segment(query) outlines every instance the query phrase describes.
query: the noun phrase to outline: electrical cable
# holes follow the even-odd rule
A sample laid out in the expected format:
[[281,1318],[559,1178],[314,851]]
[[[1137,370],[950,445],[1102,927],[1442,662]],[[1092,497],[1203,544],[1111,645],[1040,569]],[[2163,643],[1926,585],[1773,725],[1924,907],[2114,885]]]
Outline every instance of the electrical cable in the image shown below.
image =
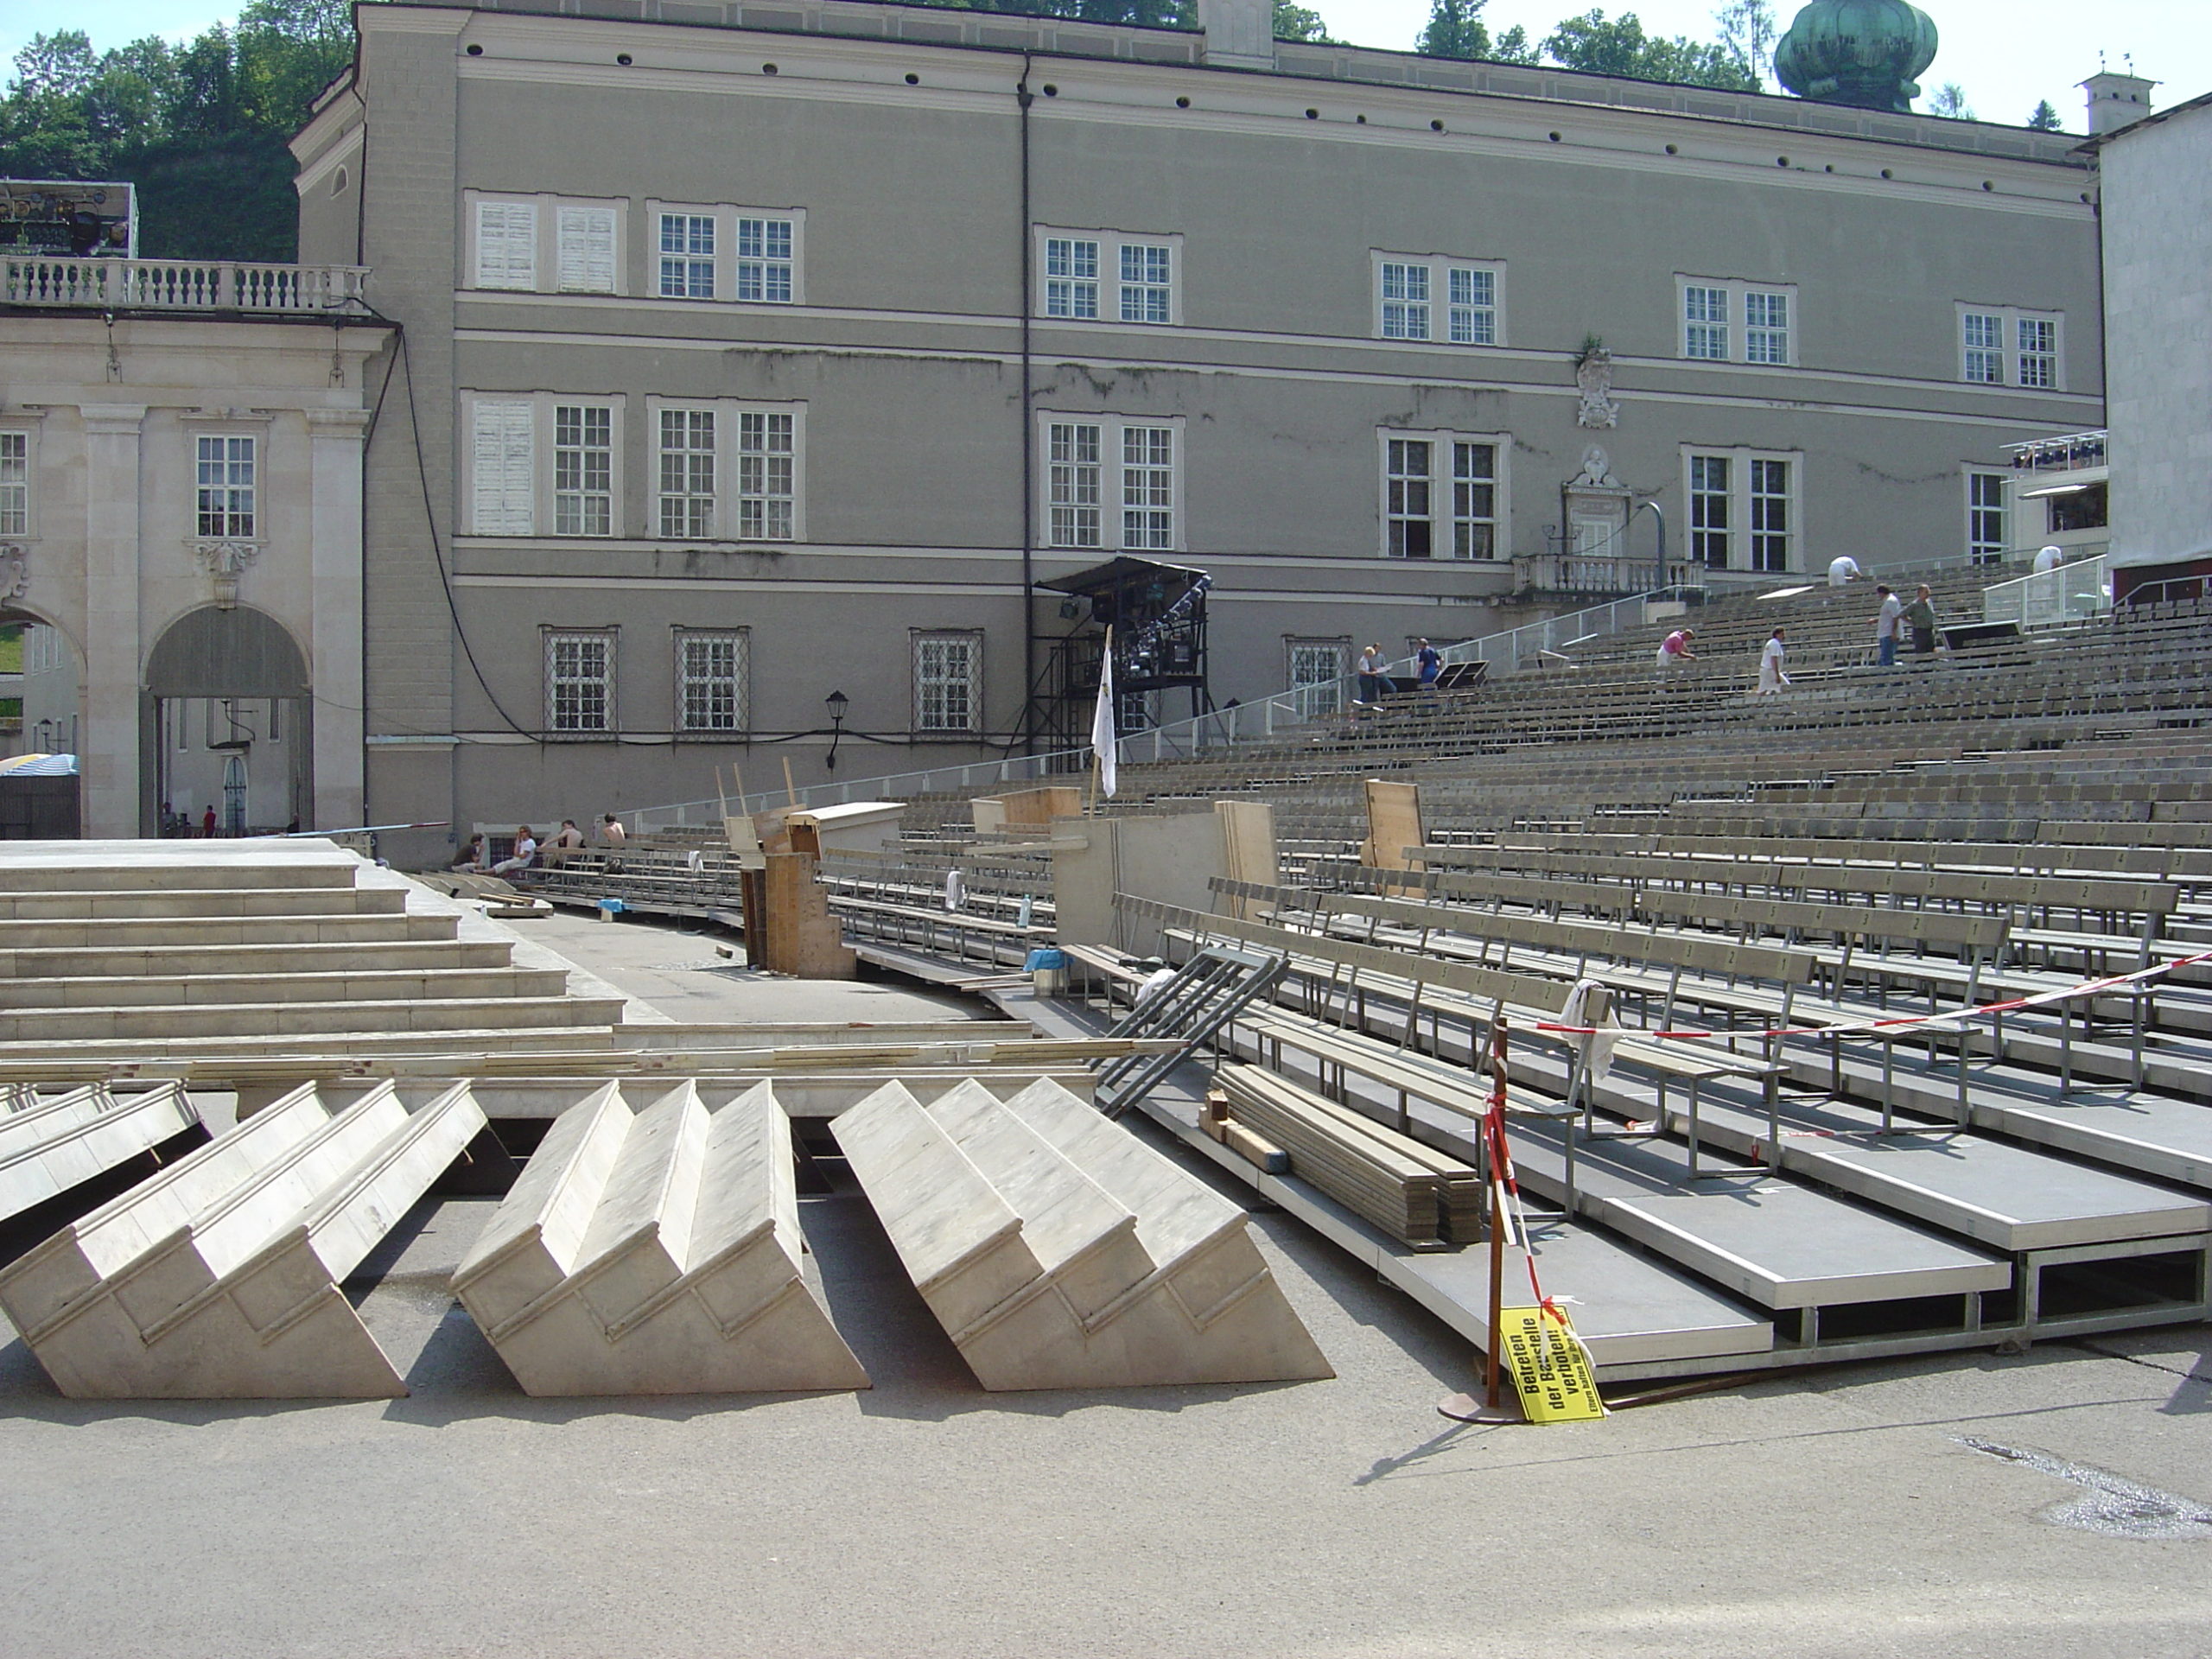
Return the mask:
[[540,734],[518,722],[506,710],[479,663],[462,622],[436,523],[423,448],[408,334],[403,325],[400,328],[400,360],[405,374],[410,432],[428,532],[455,637],[475,679],[493,710],[512,732],[537,742]]

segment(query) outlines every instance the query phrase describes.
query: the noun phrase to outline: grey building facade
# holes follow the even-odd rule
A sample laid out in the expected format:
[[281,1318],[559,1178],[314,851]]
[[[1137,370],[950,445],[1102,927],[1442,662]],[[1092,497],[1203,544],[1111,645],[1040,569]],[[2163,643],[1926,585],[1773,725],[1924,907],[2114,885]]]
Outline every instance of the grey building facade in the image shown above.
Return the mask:
[[1207,34],[836,1],[505,0],[498,5],[362,7],[358,71],[298,137],[302,259],[372,266],[370,300],[405,334],[368,456],[366,631],[371,819],[540,820],[714,794],[716,766],[742,764],[747,787],[823,779],[830,693],[845,694],[840,778],[964,762],[1042,740],[1028,712],[1055,637],[1083,624],[1035,586],[1127,552],[1211,574],[1212,697],[1244,699],[1344,668],[1362,645],[1463,639],[1659,581],[1659,549],[1721,582],[2002,550],[2002,445],[2101,419],[2094,187],[2075,138],[1770,98],[1268,41],[1249,0],[1206,8]]

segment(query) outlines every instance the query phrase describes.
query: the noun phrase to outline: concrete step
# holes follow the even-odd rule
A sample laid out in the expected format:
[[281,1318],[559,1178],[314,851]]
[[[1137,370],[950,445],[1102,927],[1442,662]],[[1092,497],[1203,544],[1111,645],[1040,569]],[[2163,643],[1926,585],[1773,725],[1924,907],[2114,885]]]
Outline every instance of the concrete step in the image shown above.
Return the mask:
[[[524,1051],[556,1056],[577,1050],[599,1055],[614,1048],[617,1028],[611,1022],[522,1029],[493,1022],[491,1015],[511,1004],[479,1005],[484,1021],[476,1026],[447,1029],[372,1031],[334,1029],[175,1037],[134,1037],[107,1039],[69,1054],[72,1060],[87,1058],[103,1074],[115,1068],[134,1068],[144,1075],[166,1076],[170,1065],[200,1067],[194,1086],[204,1086],[198,1078],[221,1078],[226,1062],[301,1058],[328,1062],[436,1056],[471,1060],[477,1056]],[[42,1039],[0,1043],[0,1062],[15,1069],[53,1066],[58,1052],[53,1040]],[[467,1070],[466,1064],[441,1067],[448,1072]]]
[[179,852],[125,862],[86,861],[60,865],[0,862],[0,894],[22,894],[59,891],[104,891],[119,894],[197,889],[286,889],[353,887],[362,861],[347,856],[319,861],[296,859],[209,858],[205,855]]
[[105,976],[0,981],[0,1034],[29,1034],[10,1027],[10,1017],[99,1008],[175,1008],[253,1002],[441,1001],[457,998],[480,1000],[504,996],[559,997],[568,987],[566,969],[475,968],[297,971],[162,973],[144,976]]
[[514,1029],[607,1026],[620,1020],[624,1004],[620,998],[588,998],[553,995],[436,1000],[263,1001],[177,1007],[92,1007],[0,1012],[0,1043],[42,1043],[49,1054],[56,1044],[211,1037],[287,1038],[352,1033],[511,1031]]
[[[1087,1110],[1052,1083],[1035,1084],[1020,1111],[970,1078],[925,1108],[903,1085],[891,1083],[834,1120],[834,1132],[914,1283],[987,1389],[1279,1380],[1333,1375],[1258,1258],[1234,1248],[1232,1234],[1249,1249],[1243,1211],[1110,1126],[1100,1124],[1128,1146],[1110,1149],[1070,1119],[1065,1106]],[[1077,1160],[1097,1164],[1114,1190],[1092,1179]]]
[[467,941],[450,940],[272,943],[249,945],[219,944],[169,946],[54,947],[0,950],[0,1002],[10,999],[6,981],[107,977],[137,979],[168,976],[234,975],[264,976],[340,971],[383,973],[422,970],[489,970],[511,965],[512,947],[498,940]]
[[412,1116],[386,1084],[334,1115],[308,1084],[0,1269],[0,1305],[56,1386],[73,1398],[392,1397],[407,1390],[338,1285],[485,1125],[464,1084],[457,1085]]
[[512,1192],[454,1272],[454,1289],[527,1392],[536,1396],[861,1389],[869,1382],[805,1277],[789,1121],[765,1082],[709,1113],[694,1084],[631,1084],[603,1085],[559,1116]]
[[214,916],[161,918],[89,917],[65,919],[0,920],[0,954],[35,949],[141,949],[320,944],[338,944],[450,940],[458,937],[459,918],[454,914],[396,912],[388,907],[376,913],[248,918]]
[[0,894],[0,921],[194,918],[347,916],[397,913],[406,909],[407,890],[404,887],[358,887],[350,886],[316,888],[175,889],[123,893],[76,889]]
[[188,1131],[200,1121],[197,1109],[179,1084],[164,1082],[134,1092],[118,1094],[104,1085],[86,1086],[32,1100],[16,1109],[0,1113],[0,1221],[16,1217]]

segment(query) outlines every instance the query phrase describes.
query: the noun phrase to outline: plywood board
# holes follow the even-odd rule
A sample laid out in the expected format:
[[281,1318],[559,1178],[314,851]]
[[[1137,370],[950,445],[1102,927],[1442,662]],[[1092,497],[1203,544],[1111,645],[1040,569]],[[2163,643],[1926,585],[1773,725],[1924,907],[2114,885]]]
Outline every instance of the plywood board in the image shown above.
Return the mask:
[[1369,834],[1361,853],[1362,863],[1369,868],[1404,870],[1421,868],[1408,856],[1406,849],[1426,843],[1418,785],[1370,779],[1364,785]]

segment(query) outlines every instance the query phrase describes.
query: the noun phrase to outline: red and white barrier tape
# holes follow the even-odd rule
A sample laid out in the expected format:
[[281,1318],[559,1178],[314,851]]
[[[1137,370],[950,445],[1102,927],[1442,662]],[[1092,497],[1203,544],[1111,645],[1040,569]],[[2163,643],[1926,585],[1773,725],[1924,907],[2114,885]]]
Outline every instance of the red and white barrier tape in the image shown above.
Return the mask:
[[2045,1006],[2127,988],[2164,976],[2181,969],[2212,962],[2212,951],[2183,957],[2128,974],[2082,982],[2073,986],[1946,1013],[1905,1016],[1842,1025],[1726,1031],[1685,1029],[1649,1030],[1615,1027],[1598,1027],[1533,1021],[1526,1028],[1554,1035],[1627,1037],[1644,1040],[1720,1040],[1802,1037],[1837,1037],[1960,1024],[1984,1016]]

